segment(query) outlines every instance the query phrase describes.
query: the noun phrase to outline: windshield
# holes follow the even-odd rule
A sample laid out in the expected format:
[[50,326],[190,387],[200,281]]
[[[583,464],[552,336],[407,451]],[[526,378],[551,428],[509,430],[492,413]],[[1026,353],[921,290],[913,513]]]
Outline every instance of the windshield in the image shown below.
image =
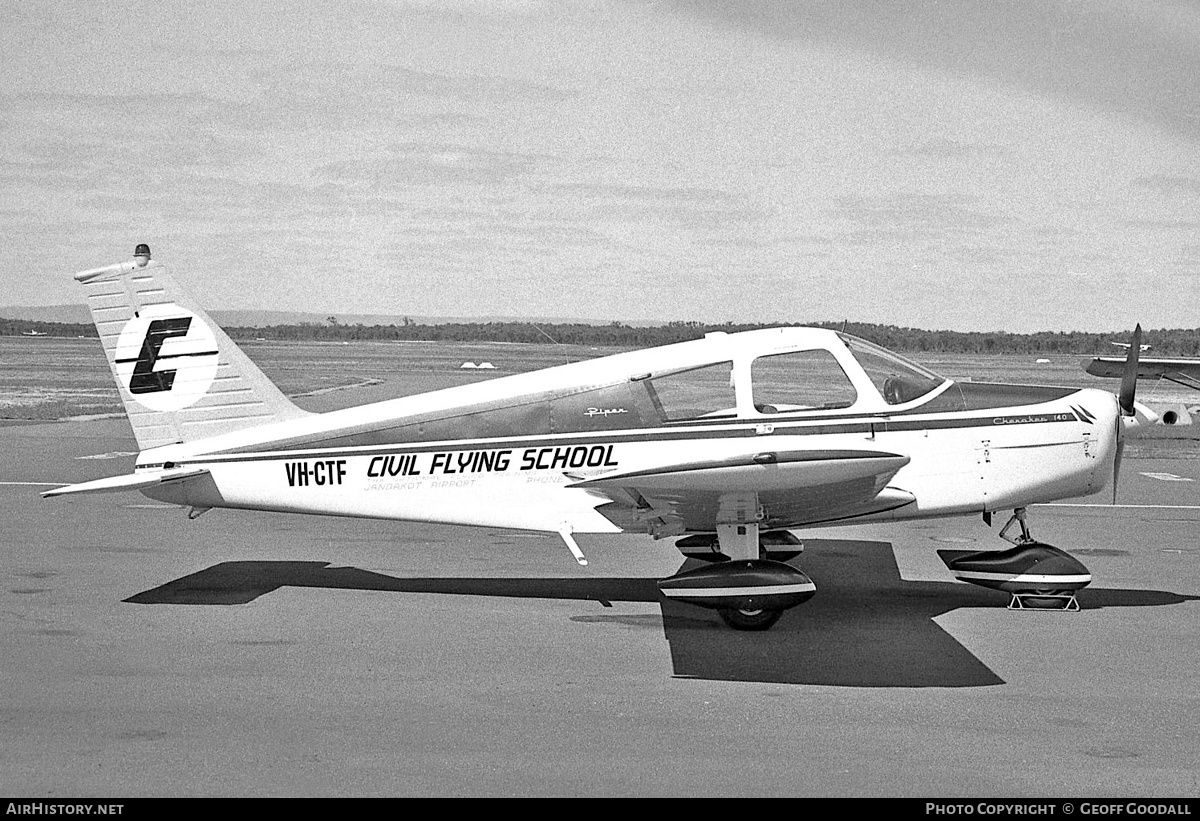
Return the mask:
[[897,405],[912,401],[925,395],[945,382],[945,378],[884,348],[851,335],[839,333],[840,337],[889,405]]

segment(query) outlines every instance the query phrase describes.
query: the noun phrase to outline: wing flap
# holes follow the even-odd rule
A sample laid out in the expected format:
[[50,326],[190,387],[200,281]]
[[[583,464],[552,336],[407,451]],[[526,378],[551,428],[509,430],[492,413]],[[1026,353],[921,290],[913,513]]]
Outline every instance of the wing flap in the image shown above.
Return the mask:
[[208,474],[208,468],[173,468],[171,469],[111,477],[66,486],[42,492],[40,495],[45,498],[63,495],[138,490],[169,483],[177,482]]
[[836,450],[813,450],[753,454],[715,460],[700,460],[620,471],[581,480],[573,485],[605,496],[617,504],[599,507],[598,511],[622,529],[641,529],[650,523],[663,535],[675,535],[684,531],[712,532],[723,494],[736,491],[755,492],[765,512],[764,527],[779,528],[850,518],[897,508],[916,501],[910,493],[887,485],[910,457],[877,451]]
[[883,476],[891,477],[911,460],[908,456],[876,451],[838,450],[804,450],[800,451],[767,451],[718,459],[709,459],[645,467],[583,479],[570,486],[588,489],[635,488],[641,491],[667,490],[682,491],[725,491],[737,490],[761,492],[825,487],[867,479],[875,480]]

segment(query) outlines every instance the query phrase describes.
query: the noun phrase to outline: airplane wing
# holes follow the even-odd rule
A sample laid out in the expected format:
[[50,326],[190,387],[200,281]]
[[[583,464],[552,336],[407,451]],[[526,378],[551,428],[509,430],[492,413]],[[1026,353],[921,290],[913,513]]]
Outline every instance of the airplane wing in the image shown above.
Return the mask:
[[[1200,391],[1200,359],[1186,358],[1140,357],[1138,363],[1138,379],[1164,379]],[[1084,361],[1084,370],[1094,376],[1110,378],[1121,378],[1125,364],[1124,357],[1095,357]]]
[[208,470],[204,468],[175,468],[165,470],[137,473],[128,475],[109,477],[82,483],[65,486],[42,492],[40,495],[45,498],[62,495],[88,493],[125,491],[146,488],[168,483],[177,482],[207,474]]
[[[599,493],[635,512],[635,520],[655,522],[664,536],[676,531],[711,531],[720,506],[720,496],[733,492],[756,493],[766,517],[761,524],[766,529],[784,528],[855,517],[903,506],[916,500],[912,494],[886,485],[911,458],[907,456],[868,450],[806,450],[802,451],[770,451],[721,459],[708,459],[646,467],[585,478],[571,486]],[[603,506],[597,510],[610,518],[621,516],[620,510]]]

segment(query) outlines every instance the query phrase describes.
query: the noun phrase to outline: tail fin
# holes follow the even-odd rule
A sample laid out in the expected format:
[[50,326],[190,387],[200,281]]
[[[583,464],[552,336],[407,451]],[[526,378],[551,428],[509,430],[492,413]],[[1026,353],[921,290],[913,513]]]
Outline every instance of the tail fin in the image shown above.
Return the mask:
[[74,278],[85,286],[90,310],[140,449],[184,442],[307,415],[293,404],[194,302],[184,295],[162,265],[151,260],[149,247],[138,244],[133,260],[76,274]]

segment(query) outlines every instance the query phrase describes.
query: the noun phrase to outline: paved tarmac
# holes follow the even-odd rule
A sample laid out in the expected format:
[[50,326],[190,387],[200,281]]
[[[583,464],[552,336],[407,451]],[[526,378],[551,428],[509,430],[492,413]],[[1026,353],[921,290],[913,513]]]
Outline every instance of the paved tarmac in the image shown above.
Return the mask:
[[671,545],[629,535],[579,538],[591,565],[579,568],[558,538],[491,530],[216,510],[196,519],[134,493],[40,500],[38,483],[74,482],[129,471],[135,448],[124,419],[0,427],[0,694],[0,794],[54,797],[217,796],[724,796],[1194,797],[1200,794],[1200,698],[1196,682],[1200,622],[1200,458],[1126,456],[1120,502],[1151,507],[1041,507],[1030,511],[1034,536],[1074,552],[1094,573],[1078,613],[1008,612],[1005,595],[953,581],[936,549],[1005,546],[977,517],[811,531],[797,564],[815,579],[819,593],[764,634],[732,632],[708,611],[660,599],[654,581],[678,571],[682,560]]

